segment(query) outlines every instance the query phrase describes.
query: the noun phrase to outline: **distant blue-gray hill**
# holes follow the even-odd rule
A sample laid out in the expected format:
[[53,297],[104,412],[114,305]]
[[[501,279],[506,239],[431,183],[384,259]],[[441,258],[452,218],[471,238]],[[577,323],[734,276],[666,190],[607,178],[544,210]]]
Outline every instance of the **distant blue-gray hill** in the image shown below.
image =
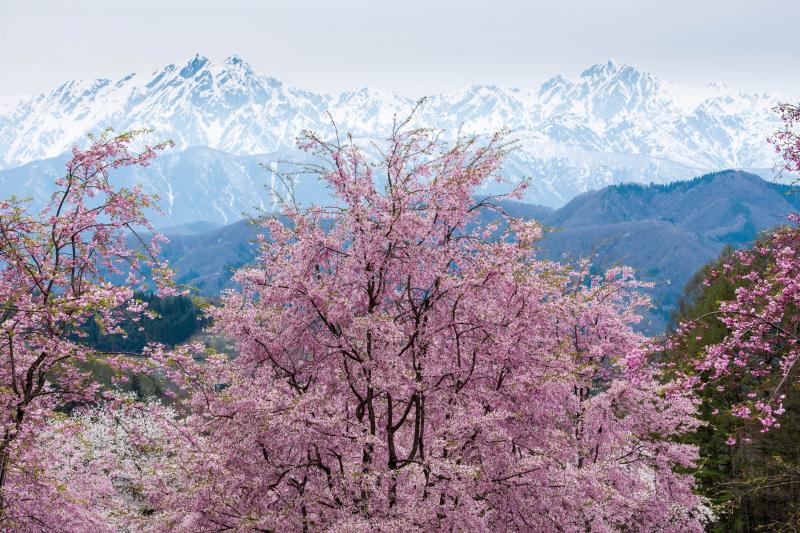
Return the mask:
[[[550,229],[540,246],[543,255],[553,259],[570,261],[590,256],[596,269],[601,270],[617,264],[625,264],[637,269],[641,279],[657,283],[651,292],[656,308],[646,314],[645,330],[650,333],[661,332],[685,284],[694,272],[717,255],[727,245],[738,247],[752,242],[760,232],[784,223],[789,213],[800,210],[800,194],[791,194],[791,187],[766,181],[756,175],[741,171],[725,171],[665,185],[615,185],[580,195],[561,208],[555,210],[531,204],[507,202],[503,205],[511,215],[539,220]],[[215,227],[209,223],[165,228],[171,242],[164,247],[164,253],[176,269],[179,281],[196,287],[202,295],[211,296],[230,284],[232,270],[253,260],[254,252],[251,241],[259,230],[244,220],[227,226]]]

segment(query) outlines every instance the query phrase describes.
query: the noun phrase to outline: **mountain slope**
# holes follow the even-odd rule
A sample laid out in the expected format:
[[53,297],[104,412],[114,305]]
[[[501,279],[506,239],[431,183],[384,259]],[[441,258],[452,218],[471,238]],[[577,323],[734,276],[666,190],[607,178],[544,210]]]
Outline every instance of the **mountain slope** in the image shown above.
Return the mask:
[[657,283],[651,292],[658,309],[648,314],[653,332],[662,330],[686,282],[699,267],[716,257],[725,245],[738,247],[753,241],[761,231],[785,223],[788,213],[800,210],[800,196],[791,193],[791,187],[766,181],[755,175],[739,171],[726,171],[703,176],[692,180],[664,185],[648,185],[628,184],[610,187],[582,195],[540,220],[554,228],[541,245],[545,253],[555,259],[591,256],[596,267],[603,269],[619,263],[635,267],[642,279]]

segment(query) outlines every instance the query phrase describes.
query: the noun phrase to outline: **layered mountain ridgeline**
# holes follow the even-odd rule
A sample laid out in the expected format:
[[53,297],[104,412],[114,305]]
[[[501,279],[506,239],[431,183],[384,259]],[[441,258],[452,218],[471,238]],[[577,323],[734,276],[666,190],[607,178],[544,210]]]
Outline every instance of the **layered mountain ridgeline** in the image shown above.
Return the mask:
[[632,184],[610,187],[582,195],[542,220],[554,228],[541,245],[551,258],[591,256],[597,268],[607,268],[615,264],[626,264],[635,268],[642,279],[656,283],[651,292],[656,308],[646,315],[649,332],[661,331],[675,306],[682,289],[695,271],[716,257],[727,244],[736,247],[752,242],[759,232],[786,222],[786,215],[800,208],[800,196],[791,194],[791,187],[766,181],[752,174],[739,171],[726,171],[700,177],[689,181],[647,186]]
[[188,225],[180,226],[166,232],[170,241],[162,246],[162,253],[176,273],[176,282],[195,288],[200,295],[206,297],[215,296],[223,289],[231,286],[231,277],[236,269],[251,262],[255,256],[255,247],[253,241],[260,232],[259,227],[252,224],[247,219],[238,222],[209,230],[193,232]]
[[[584,194],[557,210],[531,204],[507,202],[504,207],[515,216],[538,220],[550,228],[540,246],[545,256],[559,260],[572,260],[590,256],[596,268],[603,269],[619,264],[629,265],[639,271],[641,279],[656,283],[651,292],[656,308],[647,313],[645,328],[650,333],[661,332],[687,281],[703,265],[717,256],[726,245],[739,246],[751,242],[759,232],[783,223],[787,214],[800,209],[800,196],[790,194],[791,187],[766,181],[752,174],[739,171],[726,171],[667,185],[618,185]],[[187,225],[167,231],[172,241],[164,248],[165,255],[177,270],[179,281],[194,286],[204,295],[212,295],[229,285],[232,270],[253,260],[254,250],[251,242],[260,229],[244,221],[198,232]]]
[[[63,173],[64,153],[87,132],[111,126],[118,131],[144,127],[154,129],[152,140],[174,139],[176,150],[128,179],[161,196],[166,216],[156,219],[161,224],[180,224],[203,218],[227,224],[258,207],[270,208],[271,200],[263,185],[271,176],[258,165],[299,158],[294,138],[303,129],[315,129],[325,136],[333,135],[328,112],[335,118],[340,130],[351,132],[367,146],[369,139],[389,134],[394,116],[406,116],[416,99],[364,88],[332,96],[296,89],[258,72],[240,58],[233,56],[219,62],[196,56],[184,65],[169,65],[151,74],[132,74],[119,80],[70,81],[45,94],[13,99],[0,106],[0,182],[0,198],[12,195],[46,198],[53,176]],[[530,176],[533,182],[524,201],[558,208],[578,194],[612,184],[643,180],[664,183],[724,168],[769,169],[775,160],[766,138],[779,124],[771,108],[779,101],[778,96],[740,92],[717,85],[693,89],[677,86],[629,66],[608,61],[591,67],[572,79],[559,75],[534,88],[475,86],[448,94],[432,95],[418,112],[418,124],[466,134],[487,134],[506,127],[518,144],[504,165],[507,176]],[[312,201],[319,188],[307,182],[301,200]]]

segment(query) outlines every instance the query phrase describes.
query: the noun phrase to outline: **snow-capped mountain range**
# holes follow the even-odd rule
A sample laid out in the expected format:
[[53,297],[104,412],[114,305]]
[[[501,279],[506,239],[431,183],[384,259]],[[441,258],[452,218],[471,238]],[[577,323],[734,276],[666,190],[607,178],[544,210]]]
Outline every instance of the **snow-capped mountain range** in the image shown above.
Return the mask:
[[[394,116],[405,116],[417,99],[365,88],[330,96],[291,87],[260,73],[235,55],[218,62],[197,55],[183,65],[169,65],[151,74],[131,74],[119,80],[72,80],[46,94],[0,98],[0,194],[37,196],[53,175],[37,176],[48,169],[57,169],[65,152],[88,132],[111,126],[117,131],[145,127],[154,129],[155,140],[170,138],[176,142],[175,152],[135,177],[149,188],[162,194],[170,223],[180,223],[201,218],[229,222],[251,208],[270,201],[263,187],[270,175],[255,163],[293,158],[295,136],[304,128],[330,133],[329,112],[339,128],[352,132],[356,138],[377,138],[388,132]],[[777,95],[739,92],[716,84],[696,89],[678,86],[636,69],[610,61],[592,66],[574,78],[557,76],[534,88],[507,88],[477,85],[454,93],[430,95],[418,116],[421,124],[482,135],[505,127],[520,144],[505,166],[508,175],[532,177],[533,183],[527,201],[558,207],[581,192],[620,182],[667,182],[725,168],[743,168],[769,175],[776,158],[765,138],[780,125],[771,109],[783,98]]]

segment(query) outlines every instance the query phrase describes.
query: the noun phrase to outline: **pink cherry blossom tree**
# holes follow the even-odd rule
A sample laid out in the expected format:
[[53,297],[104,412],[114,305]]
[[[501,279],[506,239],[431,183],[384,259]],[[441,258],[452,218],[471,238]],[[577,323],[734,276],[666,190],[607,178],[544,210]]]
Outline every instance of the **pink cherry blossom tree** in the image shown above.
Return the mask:
[[[784,412],[783,401],[786,388],[797,381],[797,361],[800,356],[800,224],[800,215],[789,215],[787,226],[779,228],[763,238],[753,248],[740,251],[734,259],[743,265],[766,265],[759,268],[745,269],[745,274],[738,274],[738,288],[734,299],[720,303],[719,310],[710,313],[724,324],[730,333],[720,342],[707,347],[702,357],[695,361],[691,372],[684,375],[684,384],[697,387],[714,386],[724,389],[724,381],[735,382],[747,389],[745,401],[731,406],[731,413],[747,422],[755,422],[759,431],[766,432],[771,428],[780,426],[779,417]],[[776,108],[785,126],[769,138],[784,161],[780,170],[800,171],[800,107],[786,104]],[[734,275],[734,264],[726,264],[723,271],[713,275]],[[694,321],[683,325],[674,342],[680,343],[680,335],[694,326]],[[736,436],[731,436],[728,442],[732,445],[736,443]],[[746,425],[744,431],[752,429]]]
[[[165,290],[170,292],[168,272],[155,258],[158,251],[156,239],[134,247],[128,243],[149,227],[143,211],[153,206],[153,199],[137,188],[127,189],[114,186],[108,174],[130,166],[145,165],[166,145],[148,146],[136,153],[130,147],[139,131],[115,136],[108,131],[93,139],[87,149],[74,148],[64,176],[56,180],[56,191],[40,214],[31,214],[25,201],[12,199],[0,202],[0,300],[2,307],[0,334],[0,529],[6,531],[100,531],[106,527],[91,508],[106,484],[89,477],[71,478],[68,486],[59,472],[64,466],[63,457],[56,457],[53,430],[58,426],[56,410],[71,402],[95,402],[100,388],[78,365],[100,355],[82,344],[80,326],[95,319],[105,331],[114,332],[126,305],[139,312],[142,304],[132,301],[134,285],[138,283],[137,273],[146,266]],[[128,274],[128,283],[117,287],[108,280],[109,276]]]
[[445,145],[434,132],[401,124],[381,148],[380,158],[370,158],[350,140],[328,142],[306,132],[299,145],[319,162],[308,167],[328,183],[336,202],[329,208],[286,205],[280,218],[266,218],[259,263],[235,274],[242,291],[226,293],[223,305],[212,311],[216,331],[234,340],[238,355],[231,361],[214,355],[200,365],[187,349],[168,354],[153,353],[174,380],[192,391],[185,426],[173,426],[176,459],[164,481],[154,480],[151,494],[164,530],[345,531],[702,531],[700,511],[691,477],[675,470],[691,466],[697,451],[671,439],[695,427],[695,402],[690,394],[660,386],[648,361],[647,341],[630,327],[639,320],[636,309],[646,304],[629,269],[619,267],[599,276],[535,258],[535,244],[542,232],[540,225],[506,216],[497,196],[480,195],[483,185],[496,177],[506,148],[500,135],[481,143],[472,138]]

